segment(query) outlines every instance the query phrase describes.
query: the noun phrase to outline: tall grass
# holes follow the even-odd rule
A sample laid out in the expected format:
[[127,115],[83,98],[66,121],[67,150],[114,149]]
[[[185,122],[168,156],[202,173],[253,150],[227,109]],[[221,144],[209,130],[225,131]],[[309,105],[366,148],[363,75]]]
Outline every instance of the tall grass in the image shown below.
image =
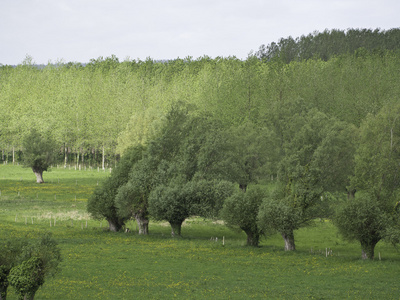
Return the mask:
[[[278,234],[262,240],[260,248],[245,247],[246,236],[242,233],[231,231],[219,222],[197,218],[192,218],[186,221],[182,230],[183,238],[171,238],[169,224],[150,222],[150,236],[140,236],[136,234],[136,224],[130,220],[127,225],[132,231],[128,233],[112,233],[105,230],[106,222],[92,220],[86,213],[86,202],[93,189],[107,177],[110,173],[95,170],[79,171],[56,168],[45,174],[46,184],[36,185],[33,173],[18,166],[0,165],[0,239],[33,238],[38,231],[51,231],[62,251],[62,272],[53,278],[49,278],[36,294],[36,299],[132,299],[136,297],[154,299],[188,298],[193,299],[220,299],[271,298],[294,299],[314,298],[319,299],[360,298],[383,299],[398,299],[400,295],[398,280],[400,273],[400,256],[396,249],[382,242],[376,248],[377,259],[373,261],[361,261],[359,244],[349,244],[341,239],[333,225],[327,220],[316,221],[315,226],[296,231],[297,251],[288,253],[283,251],[283,240]],[[10,287],[8,299],[17,299],[14,291]]]

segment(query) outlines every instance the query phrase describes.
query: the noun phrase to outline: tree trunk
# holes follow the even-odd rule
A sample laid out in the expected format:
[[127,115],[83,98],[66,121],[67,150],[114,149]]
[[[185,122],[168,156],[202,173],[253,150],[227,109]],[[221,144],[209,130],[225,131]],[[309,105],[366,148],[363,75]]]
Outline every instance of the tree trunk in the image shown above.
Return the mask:
[[24,300],[34,300],[34,298],[35,294],[31,295],[28,295],[28,294],[24,296]]
[[348,200],[356,198],[355,197],[356,189],[351,189],[353,190],[347,190],[347,196]]
[[183,221],[181,222],[177,222],[171,223],[170,221],[171,229],[171,234],[173,237],[178,236],[182,235],[181,234],[181,228]]
[[64,155],[65,153],[64,162],[64,168],[66,168],[67,164],[68,157],[67,155],[68,149],[64,143]]
[[245,184],[239,184],[239,187],[242,192],[246,192],[247,188],[247,185]]
[[377,243],[378,242],[373,241],[373,242],[366,243],[362,243],[361,245],[362,249],[362,259],[369,259],[373,260],[374,258],[374,249]]
[[[4,282],[0,283],[0,300],[6,300],[7,294],[8,283],[6,279],[6,282]],[[5,274],[3,275],[7,275],[9,274]]]
[[15,160],[15,147],[13,146],[12,150],[13,164],[14,166]]
[[103,144],[102,155],[102,168],[104,171],[105,167],[105,149]]
[[113,220],[109,219],[107,220],[109,224],[109,230],[113,232],[119,232],[117,231],[121,230],[122,226],[118,220]]
[[139,229],[139,234],[146,235],[148,234],[148,229],[149,219],[145,217],[140,214],[135,214],[135,218],[137,222]]
[[289,234],[283,233],[281,234],[284,240],[285,244],[285,251],[294,251],[295,249],[295,244],[293,231],[292,230]]
[[37,179],[36,182],[39,183],[44,183],[43,177],[42,174],[43,176],[43,171],[41,170],[36,170],[32,168],[33,171]]
[[260,239],[259,233],[251,231],[252,230],[244,230],[247,235],[247,244],[248,246],[252,246],[257,247],[259,244],[259,237]]

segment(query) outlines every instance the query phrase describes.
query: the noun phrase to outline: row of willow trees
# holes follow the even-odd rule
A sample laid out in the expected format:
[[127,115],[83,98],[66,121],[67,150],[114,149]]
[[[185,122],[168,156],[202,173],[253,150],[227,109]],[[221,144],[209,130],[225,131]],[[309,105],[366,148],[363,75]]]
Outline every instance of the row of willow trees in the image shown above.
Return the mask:
[[257,124],[248,119],[239,125],[228,126],[210,114],[198,110],[192,105],[180,102],[173,105],[161,122],[161,126],[150,136],[146,144],[128,148],[112,173],[102,186],[98,186],[87,205],[88,212],[98,220],[107,219],[110,231],[119,231],[129,219],[136,219],[140,234],[147,234],[150,218],[170,222],[173,237],[181,235],[182,224],[190,215],[223,219],[228,226],[241,229],[246,233],[248,245],[258,246],[261,235],[281,234],[285,243],[285,250],[295,250],[295,230],[311,224],[316,217],[333,219],[345,238],[360,242],[364,258],[373,258],[375,245],[382,240],[399,243],[400,235],[400,135],[400,103],[386,105],[375,115],[370,115],[362,121],[360,127],[328,115],[300,100],[289,105],[282,105],[271,109],[279,118],[267,118]]
[[159,126],[159,120],[176,100],[196,105],[199,110],[215,115],[226,126],[237,126],[248,120],[256,124],[261,124],[268,120],[280,123],[281,116],[277,112],[281,106],[296,107],[297,103],[317,109],[329,116],[358,126],[369,113],[376,114],[382,106],[399,101],[400,87],[398,80],[400,76],[400,61],[398,52],[386,51],[373,53],[359,49],[354,53],[333,57],[327,61],[316,59],[293,61],[287,64],[279,60],[263,60],[252,54],[244,61],[233,57],[212,59],[208,57],[179,59],[160,63],[152,60],[119,62],[115,56],[93,60],[88,65],[74,64],[50,64],[42,68],[37,68],[28,56],[22,64],[15,67],[0,66],[0,148],[2,152],[0,159],[14,161],[18,158],[16,154],[21,148],[24,136],[33,128],[52,136],[59,145],[62,158],[66,162],[73,159],[75,163],[85,163],[96,154],[98,159],[113,158],[124,151],[128,146],[145,143],[147,136]]

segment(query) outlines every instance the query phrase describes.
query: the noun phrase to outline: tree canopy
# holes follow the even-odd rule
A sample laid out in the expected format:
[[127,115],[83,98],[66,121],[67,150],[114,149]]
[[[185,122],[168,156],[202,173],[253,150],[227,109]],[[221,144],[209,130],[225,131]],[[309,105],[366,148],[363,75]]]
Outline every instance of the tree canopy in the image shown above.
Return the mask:
[[32,129],[28,135],[24,138],[23,145],[24,152],[23,158],[23,162],[24,166],[31,168],[36,176],[37,180],[37,183],[44,183],[43,176],[42,177],[43,172],[48,170],[51,165],[55,160],[55,155],[56,147],[55,143],[52,139],[48,134],[42,134],[35,129]]

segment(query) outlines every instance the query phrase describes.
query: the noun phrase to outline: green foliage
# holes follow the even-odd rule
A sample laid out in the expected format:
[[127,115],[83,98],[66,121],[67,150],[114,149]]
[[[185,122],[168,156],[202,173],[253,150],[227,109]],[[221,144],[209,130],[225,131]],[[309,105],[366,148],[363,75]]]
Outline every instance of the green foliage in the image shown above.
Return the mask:
[[215,219],[219,215],[219,211],[221,210],[226,198],[232,195],[234,188],[233,184],[231,182],[217,179],[213,180],[207,180],[201,179],[199,180],[193,180],[185,184],[183,188],[183,193],[185,194],[185,198],[189,201],[190,205],[190,215],[200,216],[204,218],[208,218]]
[[192,215],[198,215],[210,217],[216,216],[223,203],[223,199],[231,188],[229,184],[223,182],[213,181],[218,177],[212,172],[208,172],[202,163],[199,153],[203,153],[204,143],[208,146],[208,136],[219,129],[218,124],[207,114],[197,112],[189,105],[178,102],[172,106],[166,117],[159,134],[150,142],[144,163],[132,172],[130,183],[122,189],[119,199],[121,206],[121,211],[125,211],[140,202],[145,207],[147,200],[150,214],[158,220],[167,220],[171,225],[173,235],[180,235],[181,225],[186,218]]
[[390,225],[390,221],[388,217],[377,202],[373,199],[361,197],[357,197],[356,199],[352,199],[340,207],[335,217],[335,223],[343,237],[350,241],[358,241],[361,245],[363,258],[374,259],[374,250],[375,246],[380,240],[384,238],[386,229]]
[[180,235],[180,228],[184,220],[193,215],[205,217],[216,217],[225,199],[231,195],[233,191],[233,185],[228,182],[220,181],[195,180],[182,184],[178,184],[160,185],[153,189],[149,197],[149,213],[157,220],[166,220],[171,224],[172,230],[172,235]]
[[180,228],[184,220],[191,215],[190,211],[191,203],[187,201],[186,197],[182,190],[182,187],[178,185],[173,186],[159,185],[151,192],[149,199],[149,211],[152,216],[157,220],[167,220],[171,224],[173,236],[177,235],[178,237],[181,233]]
[[50,232],[40,236],[38,240],[32,242],[22,241],[10,241],[2,247],[2,253],[0,257],[0,272],[1,299],[5,299],[7,294],[7,288],[9,284],[14,287],[20,299],[33,299],[36,292],[44,283],[45,277],[56,274],[59,270],[58,266],[61,261],[61,253],[56,241],[52,238]]
[[335,120],[331,120],[329,126],[326,127],[322,141],[318,146],[313,155],[314,162],[312,163],[320,170],[319,179],[321,181],[324,191],[333,193],[338,192],[352,192],[347,189],[350,183],[350,179],[354,172],[355,164],[354,157],[359,141],[358,130],[354,125]]
[[89,199],[87,205],[87,210],[94,218],[101,219],[105,218],[109,223],[109,229],[113,231],[117,231],[121,229],[125,221],[130,218],[127,216],[119,217],[115,201],[115,199],[118,193],[119,188],[128,182],[130,172],[131,172],[133,165],[142,159],[142,154],[144,150],[143,146],[137,146],[127,150],[114,170],[109,178],[100,186],[96,188],[93,194]]
[[10,273],[9,278],[10,283],[15,289],[18,295],[18,299],[22,300],[25,299],[33,299],[36,292],[40,286],[44,284],[44,274],[42,270],[43,264],[39,257],[32,257],[25,261],[24,261],[19,265],[13,268]]
[[237,183],[242,190],[246,191],[247,186],[252,183],[256,183],[269,175],[275,175],[277,171],[276,168],[276,162],[278,158],[278,140],[274,131],[266,127],[261,127],[249,121],[247,121],[242,124],[230,127],[228,129],[219,131],[207,138],[200,151],[199,156],[199,163],[210,172],[228,180]]
[[384,107],[376,116],[368,116],[360,128],[361,136],[355,159],[355,172],[351,180],[351,189],[357,190],[356,199],[343,205],[336,216],[336,224],[344,237],[361,243],[363,258],[373,259],[375,246],[380,240],[385,238],[395,244],[399,242],[399,217],[396,207],[398,203],[398,193],[400,186],[399,174],[400,168],[400,143],[400,124],[399,119],[400,105],[392,105]]
[[239,228],[247,234],[247,245],[252,246],[258,246],[260,236],[262,232],[258,226],[257,222],[257,218],[260,206],[265,195],[267,193],[258,186],[253,186],[246,192],[238,191],[225,200],[223,207],[220,213],[221,217],[229,227],[235,228]]
[[37,173],[41,175],[37,178],[37,182],[40,183],[44,182],[41,177],[42,171],[47,171],[50,166],[54,161],[56,147],[54,141],[47,135],[39,133],[36,129],[32,129],[28,135],[24,138],[23,145],[24,150],[23,161],[24,166],[31,168],[35,174]]
[[355,174],[351,182],[352,187],[358,190],[368,191],[378,202],[382,203],[386,202],[389,207],[393,209],[396,193],[400,186],[399,172],[400,156],[400,104],[394,105],[387,105],[375,116],[369,115],[365,120],[360,128],[361,136],[360,146],[358,147],[355,159]]
[[[226,128],[234,128],[249,121],[255,124],[257,129],[272,122],[283,126],[266,127],[275,131],[276,136],[280,137],[283,132],[275,129],[285,127],[286,120],[282,118],[280,107],[292,107],[291,116],[302,110],[296,103],[301,98],[303,108],[315,108],[329,116],[358,126],[368,113],[376,114],[382,106],[398,100],[399,88],[396,80],[399,76],[398,53],[383,50],[366,52],[361,50],[354,54],[342,54],[338,56],[331,56],[325,61],[324,54],[320,55],[323,60],[313,59],[294,61],[286,64],[272,60],[264,63],[252,55],[243,61],[233,57],[212,59],[208,57],[179,59],[159,62],[153,60],[120,62],[115,56],[94,60],[84,67],[70,64],[49,65],[42,69],[36,69],[29,59],[22,65],[12,68],[0,67],[0,112],[1,131],[0,147],[5,153],[4,160],[11,160],[12,154],[22,149],[22,140],[32,127],[42,132],[47,132],[56,140],[57,144],[67,149],[66,156],[69,162],[92,164],[102,161],[94,153],[105,152],[102,156],[106,164],[114,163],[115,154],[122,153],[127,147],[147,143],[159,130],[159,121],[176,101],[181,101],[194,105],[201,111],[213,116]],[[375,46],[385,49],[398,49],[398,29],[388,31],[348,30],[346,38],[355,45],[368,49]],[[313,57],[318,49],[313,49],[312,45],[317,45],[323,52],[346,48],[347,43],[341,43],[342,34],[333,30],[319,38],[319,34],[312,35],[311,43],[305,43],[301,53]],[[297,52],[290,50],[292,46],[296,47],[296,39],[286,42],[288,58]]]
[[260,228],[267,234],[272,234],[277,232],[284,235],[288,235],[293,234],[293,231],[298,229],[306,224],[307,219],[304,218],[304,213],[301,207],[293,207],[291,199],[285,199],[279,198],[277,199],[273,197],[266,197],[260,206],[258,215],[257,219],[259,228]]
[[309,221],[316,217],[326,216],[334,210],[329,207],[334,201],[326,201],[336,195],[340,198],[349,183],[349,177],[354,173],[354,155],[357,144],[357,130],[354,126],[331,117],[315,108],[308,107],[303,100],[299,99],[292,106],[283,106],[275,108],[274,118],[280,118],[270,120],[270,126],[275,129],[281,146],[275,146],[280,150],[278,164],[278,181],[273,196],[266,200],[259,215],[263,217],[261,228],[267,231],[279,232],[284,238],[288,237],[293,245],[288,247],[294,248],[294,235],[293,231],[309,224]]
[[147,234],[148,230],[149,215],[148,210],[148,199],[151,191],[159,182],[158,176],[160,172],[158,171],[157,164],[155,161],[149,158],[145,157],[133,165],[129,175],[129,179],[125,184],[120,186],[115,197],[115,204],[117,209],[117,213],[119,217],[127,220],[133,217],[137,220],[139,228],[141,228],[140,233]]
[[35,257],[39,258],[41,266],[40,269],[44,276],[52,276],[59,272],[59,263],[62,261],[61,256],[61,251],[56,240],[52,238],[52,233],[48,232],[40,235],[36,241],[29,243],[24,247],[23,246],[21,256],[23,260]]
[[287,63],[315,58],[319,58],[325,61],[335,56],[348,53],[353,53],[361,48],[370,53],[378,53],[385,50],[398,50],[400,47],[399,37],[400,39],[400,28],[395,28],[390,30],[352,29],[348,29],[347,31],[334,29],[321,32],[316,31],[306,36],[304,35],[295,39],[290,36],[287,38],[281,38],[277,43],[273,42],[266,46],[262,45],[257,53],[257,57],[263,60],[269,61],[278,60]]
[[20,255],[23,248],[27,243],[19,240],[7,240],[1,243],[0,246],[1,251],[0,252],[0,299],[6,299],[7,295],[7,291],[9,284],[9,274],[12,268],[20,263],[21,261]]

